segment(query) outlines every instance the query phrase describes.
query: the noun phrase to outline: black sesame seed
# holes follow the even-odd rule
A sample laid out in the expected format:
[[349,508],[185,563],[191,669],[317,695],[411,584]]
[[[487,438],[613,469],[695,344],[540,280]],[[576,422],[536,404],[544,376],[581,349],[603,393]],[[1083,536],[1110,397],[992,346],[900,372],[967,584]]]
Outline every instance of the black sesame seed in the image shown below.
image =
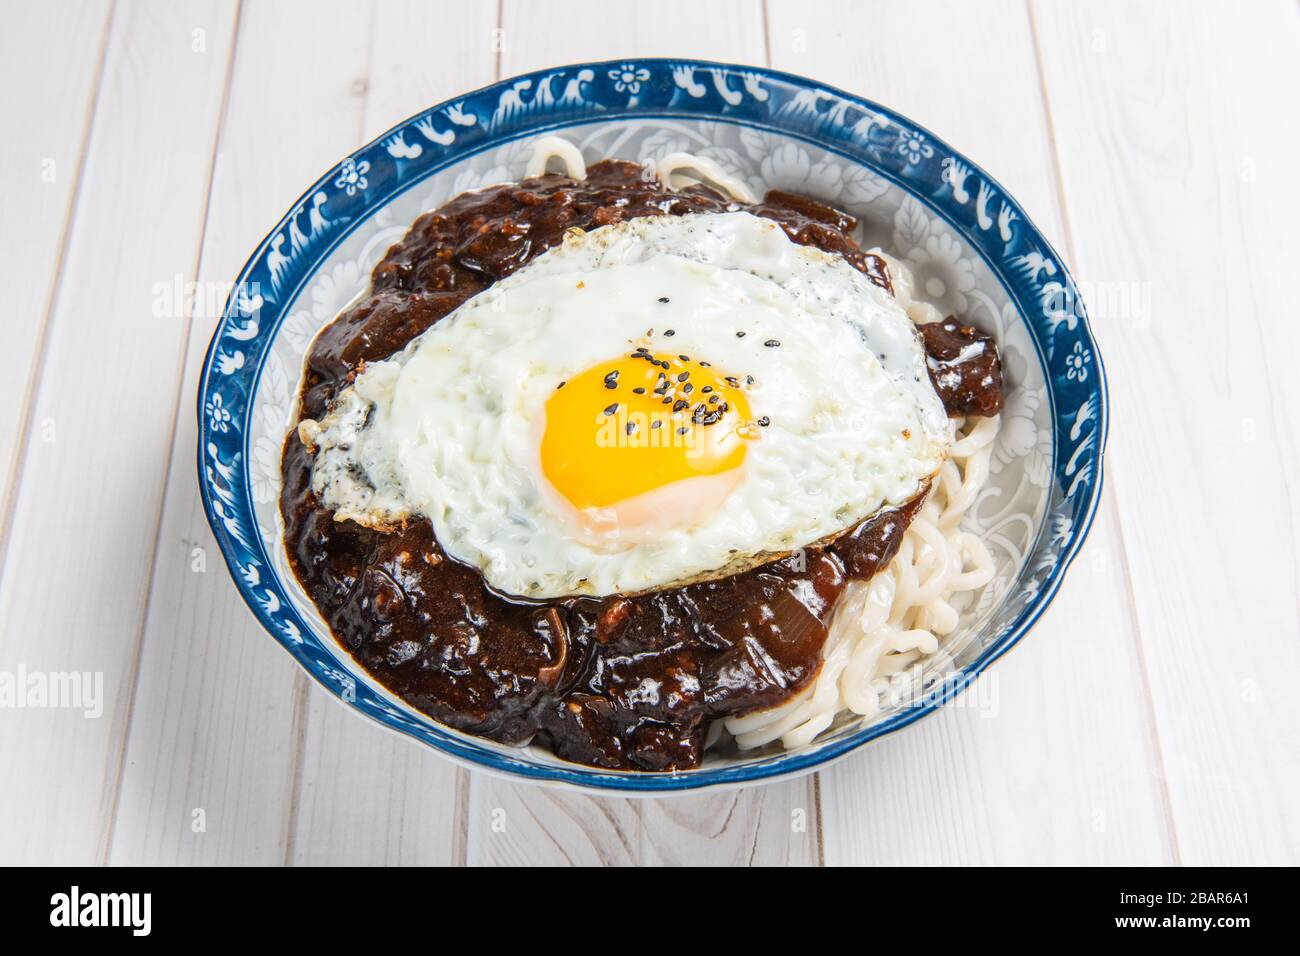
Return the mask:
[[652,422],[650,426],[652,430],[657,429],[661,426],[662,422],[657,419]]
[[685,382],[689,378],[690,374],[689,372],[681,372],[677,377],[677,382]]
[[721,398],[715,394],[710,396],[708,400],[709,404],[713,404],[717,403]]
[[780,346],[780,341],[776,339],[769,339],[764,342],[765,347],[771,348]]
[[698,363],[702,368],[706,368],[711,367],[711,363],[702,360]]
[[563,388],[566,383],[565,381],[561,381],[557,386],[557,390]]
[[673,403],[673,399],[670,395],[662,400],[662,404],[668,405]]
[[617,411],[619,406],[618,403],[613,403],[605,408],[603,411],[604,415],[609,416],[615,414]]
[[637,387],[633,389],[633,393],[638,395],[645,394],[646,390],[644,387]]
[[626,433],[629,435],[633,434],[636,428],[636,422],[628,422],[626,426]]
[[746,375],[746,385],[753,385],[755,380],[752,375]]
[[736,338],[744,338],[746,335],[746,331],[736,331]]
[[677,431],[678,435],[686,434],[689,430],[689,428],[684,426],[685,427],[679,427]]
[[613,370],[604,377],[604,384],[607,389],[616,389],[618,380],[619,372],[618,370]]
[[766,427],[770,424],[770,420],[768,416],[762,416],[757,420],[757,424],[762,427]]
[[673,408],[674,411],[680,411],[688,406],[690,404],[685,400],[677,400],[674,405]]
[[[661,303],[667,303],[671,300],[666,296],[662,296],[657,300]],[[669,335],[673,334],[672,330],[668,330],[665,334]]]
[[726,383],[734,388],[738,388],[740,384],[738,379],[733,376],[729,376],[725,378]]
[[704,386],[701,390],[702,393],[705,394],[711,393],[713,390],[712,386]]
[[683,393],[689,395],[693,390],[694,386],[688,382],[683,389]]
[[677,357],[683,362],[689,362],[690,358],[688,355],[682,354]]

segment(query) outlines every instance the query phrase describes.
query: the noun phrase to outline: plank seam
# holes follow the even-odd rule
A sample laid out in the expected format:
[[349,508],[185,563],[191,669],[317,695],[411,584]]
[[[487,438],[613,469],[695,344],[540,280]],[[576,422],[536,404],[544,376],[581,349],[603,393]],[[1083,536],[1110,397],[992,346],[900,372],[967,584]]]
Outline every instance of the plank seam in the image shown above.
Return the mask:
[[772,67],[769,5],[768,0],[760,0],[760,11],[762,26],[762,30],[765,64],[768,68]]
[[[811,793],[813,800],[813,809],[816,839],[814,860],[817,867],[825,867],[825,844],[824,821],[821,802],[821,772],[817,771],[812,774]],[[773,68],[771,38],[771,25],[769,0],[760,0],[760,7],[765,66]],[[754,849],[757,849],[757,830]],[[788,826],[788,821],[784,821],[782,826]]]
[[[475,780],[473,773],[465,768],[457,768],[457,792],[455,808],[456,820],[453,825],[452,860],[453,865],[463,867],[468,866],[470,857],[472,792]],[[504,44],[504,0],[497,0],[493,40],[495,48],[494,53],[493,76],[496,81],[501,80],[502,64],[502,48]]]
[[[1108,508],[1115,526],[1129,618],[1134,640],[1134,646],[1147,721],[1147,737],[1155,762],[1155,770],[1166,828],[1166,838],[1174,866],[1182,864],[1158,721],[1156,715],[1149,668],[1142,637],[1123,522],[1120,518],[1113,458],[1108,464],[1111,475],[1111,491]],[[1065,177],[1047,83],[1040,37],[1033,0],[1025,0],[1041,100],[1043,105],[1066,249],[1072,261],[1078,262],[1065,189]]]
[[494,55],[494,77],[498,82],[502,77],[502,51],[505,43],[504,24],[504,0],[497,0],[496,7],[496,31],[493,37]]
[[299,668],[294,673],[292,719],[290,736],[296,742],[290,767],[289,780],[290,800],[285,812],[284,827],[284,866],[292,866],[296,852],[298,823],[300,815],[301,793],[304,775],[306,726],[310,716],[308,708],[308,697],[310,690],[307,677]]
[[[193,329],[193,303],[185,314],[183,334],[180,338],[179,370],[174,396],[173,413],[167,444],[167,452],[162,481],[162,490],[150,548],[151,560],[148,584],[137,630],[128,691],[126,721],[111,776],[112,783],[107,828],[101,852],[102,863],[107,866],[111,857],[125,773],[125,763],[134,722],[134,708],[138,692],[144,645],[154,590],[157,583],[162,528],[167,505],[179,417],[182,413],[181,400],[185,390],[186,358]],[[234,15],[230,49],[228,53],[217,125],[208,166],[208,184],[200,216],[199,238],[193,273],[195,282],[200,282],[217,160],[226,125],[231,87],[242,12],[242,0],[238,0]]]
[[[285,864],[291,866],[296,849],[306,758],[305,754],[308,731],[312,718],[309,704],[311,687],[303,670],[295,666],[294,693],[295,697],[293,746],[294,752],[291,764],[289,799],[290,803],[285,820]],[[369,9],[368,31],[363,64],[363,76],[364,90],[358,111],[356,143],[364,142],[370,99],[370,89],[377,24],[377,7],[372,4]]]
[[816,816],[817,827],[816,834],[816,848],[815,865],[819,867],[826,867],[825,837],[823,825],[822,803],[821,774],[818,772],[813,774],[813,788],[814,812]]
[[[286,819],[286,864],[291,864],[296,848],[304,774],[306,741],[309,726],[312,721],[309,703],[311,688],[300,669],[295,670],[295,710],[294,725],[297,729],[294,742],[294,756],[291,769],[290,807]],[[364,93],[358,112],[357,142],[364,142],[367,123],[377,19],[377,8],[371,4],[363,70]]]
[[470,791],[471,784],[469,771],[458,767],[456,771],[456,781],[455,820],[452,833],[452,866],[463,867],[468,864],[468,830]]
[[58,262],[49,286],[44,313],[41,318],[35,353],[28,375],[15,443],[17,451],[6,478],[3,506],[0,510],[0,586],[5,576],[12,529],[30,445],[31,426],[47,361],[51,329],[61,296],[66,261],[75,227],[89,151],[101,99],[107,60],[116,14],[116,0],[113,4],[106,19],[94,79],[94,90],[83,122],[75,184],[69,198],[58,243]]

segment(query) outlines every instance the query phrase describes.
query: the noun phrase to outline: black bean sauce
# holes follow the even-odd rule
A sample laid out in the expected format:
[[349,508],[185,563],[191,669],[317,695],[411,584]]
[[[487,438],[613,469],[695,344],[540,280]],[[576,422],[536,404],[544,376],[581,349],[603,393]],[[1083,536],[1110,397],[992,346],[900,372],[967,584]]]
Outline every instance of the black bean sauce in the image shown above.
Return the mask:
[[[877,513],[836,541],[731,577],[633,597],[575,598],[538,603],[508,600],[489,589],[479,572],[446,557],[423,518],[386,533],[334,518],[310,493],[311,455],[292,431],[285,441],[281,502],[291,565],[338,640],[372,676],[414,706],[450,726],[506,742],[537,741],[563,758],[600,767],[662,771],[699,765],[708,724],[722,717],[777,705],[808,685],[818,671],[831,610],[850,578],[866,579],[891,561],[922,499]],[[559,242],[569,227],[591,229],[636,217],[746,209],[780,223],[792,240],[841,255],[880,287],[890,289],[883,259],[860,250],[851,238],[855,220],[810,199],[774,191],[753,207],[729,202],[702,187],[670,193],[629,162],[601,162],[580,183],[552,174],[464,195],[419,218],[374,270],[370,295],[321,332],[307,358],[301,415],[316,418],[367,362],[386,358],[471,297]]]
[[1003,385],[1000,355],[991,336],[971,326],[961,324],[952,316],[942,321],[918,326],[925,347],[930,378],[949,415],[955,417],[970,415],[988,417],[998,414],[1003,406]]

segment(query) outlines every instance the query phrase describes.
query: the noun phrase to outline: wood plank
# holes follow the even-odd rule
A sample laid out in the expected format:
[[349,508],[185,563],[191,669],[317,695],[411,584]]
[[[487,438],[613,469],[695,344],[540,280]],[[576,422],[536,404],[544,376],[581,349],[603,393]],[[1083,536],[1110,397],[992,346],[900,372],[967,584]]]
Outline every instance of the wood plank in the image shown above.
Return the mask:
[[[206,294],[208,308],[195,316],[185,352],[185,376],[175,420],[176,432],[126,768],[123,777],[111,860],[115,863],[277,863],[318,852],[315,840],[293,839],[296,785],[306,780],[320,803],[320,789],[303,765],[303,738],[311,701],[321,694],[246,611],[209,531],[199,503],[194,468],[197,428],[193,406],[199,370],[225,295]],[[199,277],[202,291],[219,294],[229,287],[250,252],[303,189],[359,143],[369,54],[371,6],[337,0],[329,4],[302,2],[243,6],[230,93],[213,182]],[[191,817],[201,808],[207,829],[195,833]]]
[[470,777],[467,859],[475,865],[672,865],[676,866],[805,865],[818,861],[816,796],[812,776],[743,790],[642,799],[591,796],[551,788],[509,783],[475,772]]
[[[542,4],[526,0],[504,0],[500,40],[502,77],[565,64],[628,57],[676,56],[746,63],[764,63],[765,55],[762,0],[715,0],[706,4],[685,0],[662,0],[654,4],[624,1],[607,5],[600,16],[592,17],[592,8],[579,0],[553,0]],[[617,43],[611,37],[611,20],[617,21]]]
[[[0,554],[12,519],[17,474],[29,407],[40,373],[39,355],[67,236],[67,228],[81,171],[107,38],[110,5],[88,8],[71,0],[41,4],[25,4],[6,11],[6,26],[0,33],[0,90],[40,89],[40,96],[6,95],[0,105],[4,128],[19,134],[6,136],[0,147],[0,201],[7,227],[0,234],[0,282],[8,292],[7,308],[0,313],[0,334],[3,338],[9,372],[0,378]],[[57,47],[62,55],[53,59],[48,52]]]
[[[470,863],[663,863],[732,865],[751,861],[774,864],[815,862],[817,858],[817,825],[812,777],[741,791],[641,800],[588,796],[506,782],[474,773],[470,785],[467,854]],[[562,3],[505,2],[503,10],[501,70],[503,77],[552,65],[621,56],[683,55],[752,63],[764,61],[761,3],[721,2],[703,5],[675,0],[650,7],[639,4],[618,5],[619,43],[611,47],[609,24],[578,15],[589,7],[569,0]],[[798,832],[790,824],[796,817],[801,822]]]
[[359,716],[312,683],[310,687],[305,745],[289,859],[297,865],[447,865],[462,859],[467,773],[420,745]]
[[[293,841],[295,863],[446,864],[462,858],[467,774],[422,745],[390,733],[340,706],[312,684],[296,826]],[[436,7],[413,0],[390,1],[376,7],[364,107],[363,132],[354,145],[373,138],[400,121],[440,101],[493,81],[496,70],[491,38],[497,14],[495,2],[477,2]],[[432,56],[431,37],[457,37],[456,43],[443,43]]]
[[495,0],[474,0],[448,5],[431,5],[420,0],[386,0],[377,7],[369,72],[362,141],[371,140],[403,120],[434,105],[495,81],[496,54],[492,43],[498,15]]
[[1133,644],[1115,638],[1131,634],[1113,523],[1098,517],[1088,545],[1055,601],[1029,637],[953,704],[900,733],[868,747],[822,774],[823,824],[827,864],[918,865],[1145,865],[1169,862],[1172,858],[1145,711],[1136,685],[1139,664]]
[[[1056,602],[1022,646],[995,667],[968,703],[947,708],[909,730],[856,754],[822,774],[823,829],[826,863],[1150,863],[1170,860],[1160,785],[1127,599],[1123,552],[1117,534],[1113,504],[1105,499],[1080,564],[1072,569]],[[792,0],[769,0],[772,65],[857,92],[899,110],[956,146],[1006,184],[1058,249],[1066,246],[1028,19],[1022,3],[803,3]]]
[[[83,864],[102,860],[127,721],[172,430],[185,328],[183,317],[155,312],[155,284],[194,274],[233,25],[233,8],[214,2],[124,5],[113,23],[101,93],[33,414],[42,431],[27,449],[0,593],[0,669],[102,674],[102,717],[87,720],[74,710],[27,709],[8,712],[0,722],[0,753],[23,772],[0,775],[0,818],[21,823],[0,830],[0,859]],[[203,52],[193,50],[193,29],[205,29]]]
[[552,788],[511,783],[485,774],[473,772],[469,776],[468,819],[466,835],[467,862],[473,865],[534,866],[539,865],[634,865],[639,863],[643,834],[639,800],[592,797]]
[[1102,325],[1116,418],[1111,440],[1112,480],[1133,580],[1133,590],[1181,862],[1202,865],[1300,863],[1300,704],[1290,678],[1300,667],[1300,451],[1295,419],[1300,387],[1289,365],[1300,346],[1291,290],[1297,252],[1292,158],[1300,147],[1300,74],[1295,63],[1300,27],[1293,2],[1252,3],[1248,16],[1224,16],[1221,6],[1206,2],[1133,5],[1108,1],[1082,6],[1046,3],[1032,6],[1079,269],[1085,279],[1112,287],[1139,286],[1150,298],[1149,314],[1118,315]]

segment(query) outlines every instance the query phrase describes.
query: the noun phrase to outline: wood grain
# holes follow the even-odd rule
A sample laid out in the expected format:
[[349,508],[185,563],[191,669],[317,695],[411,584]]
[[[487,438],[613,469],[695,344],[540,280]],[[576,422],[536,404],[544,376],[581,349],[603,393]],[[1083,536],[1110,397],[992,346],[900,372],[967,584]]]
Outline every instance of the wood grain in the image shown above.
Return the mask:
[[[1154,862],[1169,859],[1160,780],[1148,770],[1156,761],[1123,576],[1124,558],[1106,500],[1082,558],[1054,604],[1023,644],[981,680],[987,707],[960,702],[909,731],[849,759],[823,774],[822,799],[827,862],[1014,863]],[[818,77],[889,105],[934,131],[1002,181],[1058,248],[1066,243],[1027,13],[1022,3],[806,3],[776,0],[769,5],[774,66]],[[872,55],[855,55],[869,34]]]
[[564,64],[640,57],[677,56],[762,64],[765,59],[764,26],[761,0],[715,0],[706,4],[688,0],[661,0],[653,5],[630,0],[615,0],[604,5],[599,16],[592,16],[592,8],[581,0],[554,0],[543,4],[526,0],[503,0],[501,31],[501,77]]
[[[750,790],[713,795],[690,795],[655,801],[585,797],[477,776],[471,780],[467,846],[470,863],[612,863],[671,862],[680,864],[813,863],[818,855],[814,784],[811,777]],[[621,15],[613,29],[609,20],[577,16],[587,7],[579,2],[540,4],[513,2],[504,3],[502,73],[506,76],[549,65],[596,59],[674,54],[697,55],[740,62],[764,62],[764,47],[760,4],[725,2],[703,5],[675,0],[671,3],[611,5]],[[793,830],[791,819],[799,820],[803,830]]]
[[[107,40],[110,6],[89,9],[70,0],[56,0],[43,4],[25,4],[6,11],[5,27],[0,33],[0,89],[7,91],[1,108],[6,129],[22,135],[6,135],[0,149],[0,204],[7,227],[0,231],[0,283],[7,292],[7,307],[0,311],[0,328],[10,372],[0,377],[0,567],[14,511],[21,449],[26,445],[37,378],[44,365],[41,354],[68,237],[68,227],[81,176]],[[59,58],[32,58],[30,51],[57,48],[64,54]],[[34,86],[41,90],[41,97],[18,95],[17,91]]]
[[1300,783],[1300,702],[1291,680],[1300,668],[1300,481],[1296,410],[1300,408],[1300,385],[1288,367],[1300,344],[1292,296],[1297,252],[1292,161],[1300,143],[1300,95],[1294,52],[1300,45],[1300,20],[1294,3],[1252,3],[1246,16],[1226,16],[1216,4],[1140,5],[1107,2],[1087,5],[1035,4],[1034,15],[1079,274],[1101,294],[1135,285],[1149,295],[1149,311],[1110,307],[1095,322],[1111,373],[1112,425],[1110,481],[1118,511],[1181,862],[1192,865],[1300,862],[1300,816],[1294,795]]
[[[428,749],[352,714],[312,683],[293,846],[294,862],[368,864],[397,863],[444,864],[464,859],[467,774]],[[460,92],[490,83],[496,74],[492,37],[496,24],[496,4],[483,2],[437,6],[416,2],[384,2],[375,7],[360,142],[378,135],[401,120]],[[458,38],[444,58],[429,55],[430,42],[445,35]]]
[[[23,824],[0,829],[0,858],[85,863],[103,860],[146,609],[180,377],[186,318],[170,307],[158,308],[158,283],[193,280],[197,260],[215,138],[234,24],[233,9],[217,3],[127,4],[113,22],[99,101],[33,412],[44,432],[27,445],[0,595],[0,668],[103,674],[103,715],[93,721],[72,710],[15,710],[0,719],[0,752],[23,772],[0,774],[0,817]],[[201,49],[196,49],[195,29],[203,30]]]
[[[187,346],[183,398],[175,413],[176,436],[153,590],[168,597],[151,605],[113,846],[112,862],[227,863],[278,863],[289,853],[309,694],[308,682],[288,656],[264,635],[233,589],[198,502],[193,462],[198,436],[192,398],[216,314],[196,315]],[[228,106],[222,129],[199,275],[202,289],[219,289],[233,280],[250,251],[304,187],[355,146],[360,132],[369,40],[369,8],[340,1],[331,3],[251,3],[243,7]],[[195,832],[192,816],[202,810],[206,829]],[[346,31],[329,26],[343,21],[354,25]],[[312,34],[307,24],[323,24]]]
[[[180,3],[28,4],[7,12],[0,38],[0,85],[41,93],[0,99],[7,128],[25,131],[0,147],[0,277],[13,292],[0,322],[9,363],[0,391],[0,669],[103,673],[103,716],[48,709],[0,710],[0,863],[262,863],[687,864],[1300,862],[1300,704],[1287,679],[1300,665],[1300,436],[1294,424],[1300,389],[1287,364],[1300,347],[1288,292],[1298,252],[1290,161],[1300,148],[1300,15],[1292,2],[1263,0],[1231,17],[1210,2],[1146,2],[747,0],[606,4],[596,19],[585,2],[458,2]],[[560,63],[653,55],[694,56],[787,68],[877,99],[928,126],[1006,183],[1081,278],[1110,373],[1113,422],[1103,503],[1087,546],[1035,631],[956,705],[813,776],[752,789],[655,800],[583,797],[464,771],[350,713],[304,677],[245,611],[205,525],[194,481],[194,388],[223,288],[293,197],[340,157],[422,107],[504,76]]]

